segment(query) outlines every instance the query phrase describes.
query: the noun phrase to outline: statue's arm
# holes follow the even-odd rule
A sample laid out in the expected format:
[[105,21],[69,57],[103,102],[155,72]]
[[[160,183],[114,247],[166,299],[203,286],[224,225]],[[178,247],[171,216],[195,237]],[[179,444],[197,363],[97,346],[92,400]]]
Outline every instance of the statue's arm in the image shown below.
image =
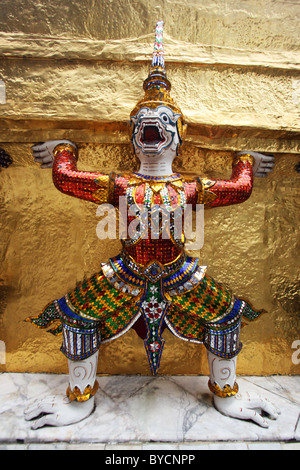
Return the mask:
[[274,158],[271,156],[267,156],[254,152],[239,152],[233,161],[233,165],[232,174],[230,179],[224,179],[210,180],[206,178],[198,178],[198,203],[203,203],[208,207],[213,207],[226,206],[244,202],[250,197],[253,187],[253,176],[262,177],[267,176],[268,173],[274,169]]
[[220,180],[222,179],[215,180],[213,185],[208,190],[213,193],[215,197],[208,202],[207,207],[215,207],[231,205],[244,202],[250,197],[253,187],[253,158],[249,155],[233,160],[233,168],[231,178],[227,180]]
[[80,171],[77,169],[78,151],[77,147],[73,142],[65,140],[63,141],[56,140],[54,141],[49,141],[33,146],[32,151],[36,162],[41,163],[41,168],[52,168],[53,181],[56,188],[63,193],[82,199],[100,204],[108,201],[109,197],[109,187],[110,177],[99,172]]

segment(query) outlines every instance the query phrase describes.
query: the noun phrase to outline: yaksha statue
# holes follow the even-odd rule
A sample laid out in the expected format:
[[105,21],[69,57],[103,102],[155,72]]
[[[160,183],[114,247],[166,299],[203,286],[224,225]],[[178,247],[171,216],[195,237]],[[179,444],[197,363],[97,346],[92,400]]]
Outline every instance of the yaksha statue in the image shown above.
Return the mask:
[[[279,412],[268,400],[239,395],[236,380],[236,358],[241,349],[240,336],[241,319],[252,320],[261,315],[245,300],[237,297],[207,274],[207,268],[198,264],[198,259],[185,254],[183,230],[178,234],[178,214],[184,214],[184,209],[188,204],[195,208],[199,204],[212,208],[240,203],[249,198],[253,185],[253,176],[265,176],[274,166],[273,157],[247,151],[238,153],[233,161],[232,177],[227,180],[213,180],[196,176],[188,178],[173,172],[172,163],[178,153],[186,132],[186,126],[183,114],[170,95],[171,86],[165,71],[162,37],[163,21],[157,23],[153,59],[148,78],[144,82],[144,98],[137,103],[130,116],[133,149],[140,162],[139,172],[106,175],[98,172],[77,171],[78,149],[72,141],[49,141],[33,146],[33,155],[43,168],[53,168],[53,182],[60,192],[99,204],[107,202],[118,207],[121,196],[126,203],[128,224],[138,217],[139,225],[133,236],[124,237],[121,253],[102,264],[101,270],[61,298],[50,302],[39,316],[26,319],[39,328],[46,328],[58,321],[50,331],[55,335],[62,334],[61,352],[69,359],[69,384],[65,396],[55,396],[36,401],[25,412],[26,419],[31,420],[44,413],[32,426],[34,430],[46,424],[57,426],[75,423],[90,415],[94,408],[94,398],[98,385],[96,378],[98,355],[101,344],[112,340],[134,328],[143,340],[152,374],[157,374],[164,345],[163,331],[166,327],[180,339],[204,344],[207,350],[210,371],[209,388],[213,394],[215,408],[227,416],[253,421],[266,428],[268,423],[258,410],[262,410],[275,420]],[[154,216],[162,205],[169,214],[169,224],[167,228],[158,223],[153,231]]]

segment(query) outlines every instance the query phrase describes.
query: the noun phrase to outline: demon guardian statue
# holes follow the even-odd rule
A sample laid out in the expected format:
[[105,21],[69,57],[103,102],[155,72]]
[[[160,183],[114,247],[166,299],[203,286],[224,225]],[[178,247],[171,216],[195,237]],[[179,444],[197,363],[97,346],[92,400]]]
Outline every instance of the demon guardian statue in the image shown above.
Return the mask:
[[[233,162],[232,177],[228,180],[211,180],[199,177],[188,178],[173,172],[172,165],[186,133],[186,125],[181,111],[170,95],[171,86],[165,72],[162,40],[163,22],[157,22],[154,51],[150,73],[144,84],[145,97],[138,102],[131,114],[132,145],[140,164],[139,172],[106,175],[98,172],[77,171],[78,150],[74,143],[67,140],[49,141],[33,146],[33,156],[42,168],[52,168],[54,185],[63,193],[99,204],[108,202],[118,208],[120,198],[125,199],[128,212],[127,224],[138,218],[139,224],[134,234],[123,239],[121,253],[102,264],[101,270],[61,298],[50,302],[39,316],[26,319],[41,329],[51,326],[53,335],[63,334],[61,350],[69,360],[69,383],[65,397],[54,396],[36,401],[26,409],[25,416],[28,421],[38,417],[31,428],[35,429],[45,425],[61,426],[77,422],[90,415],[94,408],[94,396],[97,390],[96,372],[100,345],[117,338],[133,327],[143,340],[152,374],[157,374],[164,345],[162,334],[165,327],[180,339],[204,344],[207,350],[210,371],[209,388],[213,394],[215,407],[223,414],[236,418],[254,421],[261,426],[268,427],[268,421],[258,412],[262,410],[275,420],[279,413],[269,401],[239,394],[236,379],[236,359],[242,347],[239,338],[242,318],[252,320],[261,315],[246,300],[236,297],[207,274],[207,267],[198,265],[198,259],[188,256],[184,250],[184,233],[178,230],[178,217],[189,203],[195,209],[198,203],[211,208],[240,203],[249,198],[253,184],[253,176],[265,176],[274,167],[273,158],[253,152],[239,152]],[[153,231],[154,211],[163,206],[170,216],[167,229],[158,223]]]

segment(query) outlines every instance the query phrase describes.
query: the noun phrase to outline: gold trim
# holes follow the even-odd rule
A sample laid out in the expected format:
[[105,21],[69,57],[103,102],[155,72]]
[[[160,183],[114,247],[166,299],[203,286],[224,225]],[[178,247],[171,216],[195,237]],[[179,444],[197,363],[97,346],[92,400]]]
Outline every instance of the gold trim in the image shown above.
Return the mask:
[[254,157],[249,154],[245,154],[247,153],[244,154],[235,156],[233,160],[233,164],[232,165],[233,167],[237,165],[240,162],[250,162],[254,167],[255,161]]
[[109,175],[101,174],[99,173],[95,178],[95,180],[99,186],[98,187],[94,194],[99,204],[107,203],[109,201],[110,195],[110,186],[109,188],[110,182],[110,177]]
[[[37,317],[28,317],[23,321],[26,322],[30,323],[34,326],[39,329],[46,329],[52,325],[52,324],[56,322],[60,322],[61,324],[61,320],[57,318],[57,319],[52,320],[45,326],[35,324],[34,321],[35,320],[39,319],[39,316],[35,316]],[[58,324],[57,326],[59,326]]]
[[[146,266],[140,263],[139,263],[128,253],[126,249],[123,249],[120,254],[125,260],[123,259],[126,265],[126,258],[129,258],[129,261],[132,261],[135,265],[143,270],[148,266],[148,262]],[[175,259],[169,262],[164,264],[163,266],[168,268],[178,261],[181,257],[183,257],[182,262],[182,266],[185,261],[186,261],[187,255],[184,250],[183,248],[181,251]],[[140,271],[136,271],[134,268],[130,267],[131,270],[138,274],[142,274],[141,273]],[[159,261],[155,260],[150,262],[150,263],[154,262]],[[180,266],[175,269],[179,269]],[[184,257],[182,256],[185,255]]]
[[233,396],[234,396],[238,393],[239,389],[237,382],[235,382],[233,388],[228,384],[226,384],[221,390],[221,388],[215,381],[212,385],[210,380],[209,380],[208,384],[210,391],[216,395],[217,396],[223,398],[227,398]]
[[213,187],[215,185],[215,181],[213,181],[207,178],[202,178],[198,177],[196,180],[198,192],[197,204],[206,204],[214,200],[217,196],[213,192],[209,191],[209,188]]
[[70,145],[72,144],[67,144],[61,143],[56,146],[53,151],[53,155],[55,158],[57,154],[62,151],[65,150],[69,151],[76,159],[77,161],[78,159],[78,152],[75,146]]
[[184,186],[183,184],[185,180],[183,176],[179,174],[174,174],[175,177],[172,178],[173,175],[166,176],[160,178],[162,179],[157,179],[157,177],[153,177],[153,179],[140,176],[134,174],[130,175],[130,179],[128,182],[128,186],[132,186],[137,187],[141,186],[143,184],[147,183],[152,190],[155,194],[159,193],[166,185],[170,185],[177,191],[178,189],[183,190]]
[[116,174],[115,172],[111,172],[109,175],[108,182],[108,191],[107,202],[113,205],[114,201],[114,200],[115,180],[117,175]]
[[34,320],[38,320],[44,312],[49,306],[53,305],[53,303],[52,301],[47,304],[39,315],[35,316],[30,316],[24,319],[24,322],[27,322],[32,324],[37,328],[42,329],[46,329],[54,323],[57,322],[61,323],[61,319],[59,318],[55,318],[49,321],[50,322],[46,324],[48,325],[36,325],[38,324],[34,323]]
[[66,393],[66,394],[70,401],[74,401],[83,402],[88,400],[93,396],[95,395],[98,389],[99,385],[97,381],[95,381],[93,388],[89,385],[85,388],[83,394],[77,386],[75,386],[72,392],[70,386],[68,386]]

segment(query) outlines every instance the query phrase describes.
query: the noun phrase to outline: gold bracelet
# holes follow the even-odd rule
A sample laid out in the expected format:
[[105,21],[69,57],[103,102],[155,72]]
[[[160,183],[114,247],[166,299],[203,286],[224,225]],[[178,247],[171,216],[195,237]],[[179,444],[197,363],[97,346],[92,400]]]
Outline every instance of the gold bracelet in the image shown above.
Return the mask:
[[93,388],[89,385],[85,388],[83,393],[82,394],[80,390],[76,385],[73,390],[73,392],[70,387],[69,385],[66,392],[66,394],[70,401],[74,401],[83,402],[88,400],[93,396],[95,395],[98,389],[99,385],[97,381],[95,381]]
[[237,165],[240,162],[249,162],[254,166],[255,161],[254,157],[249,154],[245,153],[246,154],[238,155],[236,156],[233,161],[233,167]]
[[53,154],[55,158],[56,156],[59,152],[66,151],[70,152],[76,159],[77,161],[78,157],[78,153],[77,149],[73,145],[64,143],[60,143],[62,144],[58,144],[55,148],[54,147]]
[[233,396],[237,394],[239,390],[238,384],[235,382],[233,386],[233,388],[228,384],[226,384],[221,390],[221,388],[215,381],[213,385],[209,379],[208,385],[211,392],[213,393],[217,396],[223,398],[225,398]]

